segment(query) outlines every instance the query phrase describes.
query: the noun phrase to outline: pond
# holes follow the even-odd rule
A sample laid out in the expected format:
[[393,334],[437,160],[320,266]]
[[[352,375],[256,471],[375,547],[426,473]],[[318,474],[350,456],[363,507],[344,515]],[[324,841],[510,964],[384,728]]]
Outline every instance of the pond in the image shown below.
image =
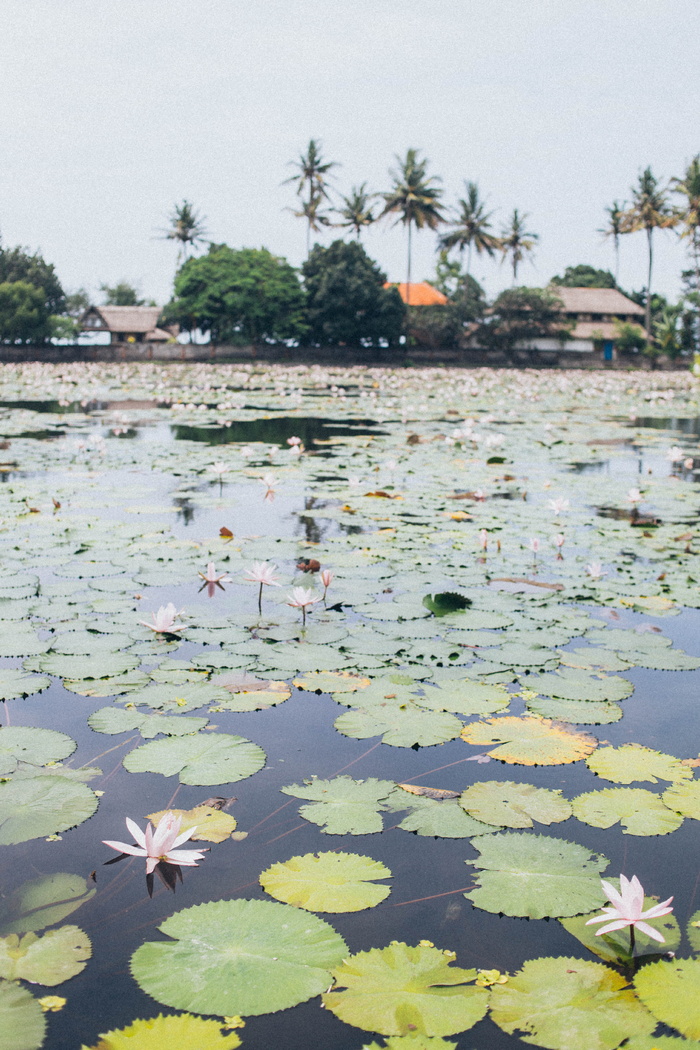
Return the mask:
[[[0,366],[0,620],[0,1029],[12,1050],[283,1048],[512,1050],[526,1044],[564,1050],[700,1047],[700,747],[696,711],[700,682],[699,383],[687,374],[151,364]],[[618,889],[620,875],[641,880],[648,910],[672,897],[671,910],[648,921],[663,943],[634,926],[597,936],[606,880]],[[171,812],[193,838],[157,849],[149,875],[140,839],[150,819],[165,836]]]

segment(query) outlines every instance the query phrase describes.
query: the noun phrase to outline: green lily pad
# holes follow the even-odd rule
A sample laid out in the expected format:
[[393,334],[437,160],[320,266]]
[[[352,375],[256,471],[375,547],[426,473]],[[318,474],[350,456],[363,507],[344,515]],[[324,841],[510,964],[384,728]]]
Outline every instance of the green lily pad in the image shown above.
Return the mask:
[[607,702],[569,700],[553,697],[537,697],[526,699],[526,706],[528,711],[541,717],[564,722],[581,725],[610,724],[619,721],[623,713],[622,709],[617,703]]
[[301,806],[299,812],[306,820],[319,825],[325,834],[369,834],[381,831],[383,826],[381,804],[395,787],[394,782],[372,778],[360,782],[347,776],[340,776],[330,780],[315,780],[306,785],[291,785],[280,789],[283,793],[303,799],[310,800],[308,804]]
[[641,1005],[621,975],[600,963],[571,958],[541,958],[528,961],[506,984],[494,986],[491,991],[491,1018],[506,1033],[519,1036],[524,1042],[553,1050],[614,1050],[626,1037],[650,1035],[655,1026],[654,1019]]
[[83,1046],[80,1050],[135,1050],[162,1050],[167,1047],[179,1050],[235,1050],[242,1042],[235,1032],[223,1033],[222,1022],[197,1017],[187,1013],[146,1019],[137,1019],[126,1027],[100,1034],[99,1043],[92,1047]]
[[329,924],[316,916],[284,904],[257,900],[224,900],[201,904],[177,912],[159,926],[159,931],[174,940],[143,943],[132,956],[131,971],[140,988],[157,1001],[174,1008],[219,1015],[258,1015],[285,1009],[319,995],[331,982],[330,970],[346,956],[348,950],[343,940]]
[[51,684],[50,679],[45,676],[27,674],[25,671],[3,667],[0,670],[0,701],[29,696],[45,689]]
[[38,931],[60,922],[94,896],[96,889],[80,876],[67,873],[55,873],[30,880],[0,899],[0,937],[13,933],[20,934],[32,931]]
[[464,724],[452,714],[427,710],[415,703],[388,702],[384,704],[350,711],[339,716],[334,723],[336,729],[344,735],[357,739],[366,739],[381,734],[383,743],[397,747],[431,746],[457,738]]
[[3,1040],[3,1050],[37,1050],[42,1045],[46,1030],[46,1019],[37,1000],[23,987],[13,982],[2,980],[0,984],[0,1028]]
[[50,640],[41,640],[35,630],[27,624],[13,624],[11,631],[4,631],[3,636],[0,640],[0,657],[25,657],[44,653],[50,648]]
[[684,817],[700,820],[700,780],[693,780],[686,783],[676,783],[666,790],[661,797],[665,806]]
[[390,886],[375,885],[374,880],[391,877],[391,872],[385,865],[368,857],[344,852],[324,852],[294,857],[287,861],[274,864],[260,874],[260,882],[264,890],[279,901],[315,912],[355,912],[376,906],[390,894]]
[[[433,799],[412,795],[398,788],[389,798],[391,808],[403,809],[410,807],[410,812],[397,826],[402,830],[413,832],[421,836],[452,838],[468,838],[479,835],[492,833],[496,830],[492,825],[479,821],[464,811],[456,799],[440,801]],[[406,796],[406,801],[402,800],[401,796]]]
[[545,695],[565,699],[584,701],[609,701],[618,702],[630,696],[635,688],[630,681],[617,675],[598,677],[573,668],[561,668],[557,671],[539,676],[530,676],[527,681],[527,688]]
[[156,772],[168,777],[179,773],[180,783],[194,785],[222,785],[239,781],[253,775],[265,765],[266,753],[257,745],[242,737],[220,733],[213,733],[181,737],[171,737],[146,743],[128,753],[123,760],[124,767],[131,772]]
[[55,730],[18,726],[0,727],[0,776],[7,776],[14,772],[19,761],[29,762],[35,765],[45,765],[51,762],[58,762],[66,758],[74,752],[77,745],[72,738]]
[[574,815],[584,823],[597,827],[608,828],[619,822],[622,826],[624,834],[647,836],[668,834],[676,830],[683,823],[683,817],[667,807],[659,796],[650,791],[640,788],[608,788],[582,794],[572,800]]
[[326,671],[312,671],[294,679],[293,683],[297,688],[312,691],[334,693],[353,693],[364,689],[371,683],[368,678],[345,671],[338,672]]
[[103,652],[96,656],[76,655],[67,655],[51,652],[36,659],[35,664],[38,669],[52,675],[73,680],[81,680],[101,679],[120,675],[138,668],[140,664],[139,658],[127,653]]
[[441,1038],[422,1035],[411,1034],[403,1036],[388,1037],[382,1046],[378,1042],[364,1043],[362,1050],[455,1050],[458,1044]]
[[443,592],[439,593],[426,595],[423,599],[423,604],[435,617],[442,617],[453,613],[457,613],[467,609],[472,605],[472,599],[455,592]]
[[599,747],[585,762],[593,772],[604,779],[617,783],[629,784],[635,781],[648,781],[655,784],[660,780],[676,782],[693,778],[692,769],[685,765],[676,757],[662,753],[635,743],[631,743],[615,747]]
[[231,693],[226,689],[213,683],[197,681],[179,684],[163,683],[152,684],[145,688],[130,692],[129,702],[137,706],[148,706],[155,710],[171,712],[188,712],[212,704],[222,703],[231,699]]
[[352,955],[333,971],[335,987],[323,995],[324,1006],[347,1024],[385,1035],[401,1035],[416,1033],[432,1036],[450,1035],[473,1027],[486,1013],[488,1001],[487,990],[471,983],[477,975],[475,970],[466,970],[453,966],[454,953],[423,945],[414,947],[395,941],[385,948],[375,948]]
[[0,939],[0,977],[10,980],[23,980],[48,986],[55,986],[75,976],[83,970],[92,953],[90,940],[78,926],[67,925],[38,936],[34,931],[19,935],[14,933]]
[[97,810],[98,798],[85,784],[61,776],[45,775],[0,783],[0,844],[9,845],[67,830],[87,820]]
[[416,697],[415,702],[420,706],[435,710],[447,711],[465,716],[490,714],[507,709],[511,701],[511,694],[502,686],[465,679],[438,682],[437,687],[425,686],[423,697]]
[[657,1020],[676,1030],[689,1039],[700,1039],[700,958],[662,960],[645,965],[635,976],[634,985],[640,1000]]
[[115,706],[102,708],[92,713],[88,718],[88,724],[94,731],[109,735],[113,735],[136,730],[147,740],[161,734],[172,736],[182,736],[198,732],[207,726],[209,719],[176,715],[146,714],[133,708],[120,708]]
[[507,832],[489,836],[482,836],[473,843],[480,855],[476,861],[467,861],[479,869],[477,888],[463,895],[477,907],[496,913],[533,918],[570,916],[590,911],[603,903],[600,874],[608,865],[607,859],[591,852],[577,843],[528,833]]
[[687,935],[693,951],[698,952],[700,951],[700,910],[691,915],[688,921],[687,928]]
[[547,825],[567,820],[572,814],[571,802],[564,798],[561,791],[535,787],[534,785],[509,782],[489,781],[471,784],[460,796],[459,804],[470,815],[487,824],[513,828],[532,828],[534,820]]
[[[559,919],[561,925],[587,948],[605,962],[620,963],[631,963],[629,927],[602,935],[597,934],[598,925],[587,925],[589,920],[601,914],[599,910],[585,915]],[[639,930],[635,931],[634,958],[677,950],[681,940],[680,928],[676,918],[672,913],[657,918],[653,918],[648,921],[665,939],[663,944]],[[644,896],[643,911],[653,907],[659,900]],[[612,884],[619,889],[619,880],[611,879]]]

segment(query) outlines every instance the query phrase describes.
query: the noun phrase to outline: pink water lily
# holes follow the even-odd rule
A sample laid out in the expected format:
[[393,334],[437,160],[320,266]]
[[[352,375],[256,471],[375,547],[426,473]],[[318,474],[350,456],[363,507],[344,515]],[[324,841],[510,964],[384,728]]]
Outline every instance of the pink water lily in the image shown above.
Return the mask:
[[244,575],[247,581],[259,584],[258,603],[259,614],[262,615],[262,600],[263,586],[273,586],[277,587],[281,586],[279,579],[275,574],[277,567],[276,565],[268,562],[254,562],[251,568],[245,570]]
[[333,580],[335,575],[331,569],[323,569],[320,574],[320,579],[324,587],[323,599],[325,603],[327,591]]
[[287,597],[288,599],[287,604],[292,607],[301,608],[302,612],[302,622],[305,626],[306,618],[306,608],[322,600],[321,596],[316,596],[311,589],[300,587],[295,587]]
[[181,623],[177,623],[177,618],[183,614],[184,610],[177,611],[175,606],[172,602],[165,606],[159,607],[158,611],[152,613],[152,622],[142,621],[138,622],[147,627],[156,633],[176,633],[184,629],[186,625]]
[[117,841],[103,840],[104,844],[122,853],[146,858],[146,872],[150,875],[161,861],[184,866],[197,866],[197,861],[204,859],[204,851],[188,849],[183,851],[177,848],[191,837],[197,829],[196,825],[185,832],[180,833],[182,817],[168,810],[158,822],[155,831],[149,821],[144,833],[132,819],[126,818],[127,826],[138,846],[131,845]]
[[674,911],[670,905],[673,897],[642,912],[644,901],[644,890],[636,875],[629,880],[621,873],[619,893],[609,882],[601,880],[604,892],[611,904],[602,908],[603,914],[588,920],[587,925],[605,922],[606,924],[596,931],[596,935],[603,935],[629,926],[633,945],[635,928],[641,932],[661,943],[665,943],[665,938],[644,920],[661,917]]

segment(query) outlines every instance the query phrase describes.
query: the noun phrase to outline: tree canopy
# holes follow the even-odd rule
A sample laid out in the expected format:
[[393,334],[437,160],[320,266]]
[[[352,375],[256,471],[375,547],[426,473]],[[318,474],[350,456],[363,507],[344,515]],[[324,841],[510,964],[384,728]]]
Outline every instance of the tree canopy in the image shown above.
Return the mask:
[[120,280],[115,285],[111,286],[105,283],[100,284],[100,290],[104,296],[104,305],[123,306],[132,306],[155,305],[155,303],[147,303],[145,299],[141,298],[138,289],[125,280]]
[[608,288],[616,289],[617,285],[615,278],[610,271],[598,269],[586,264],[566,267],[563,276],[553,276],[550,284],[565,287]]
[[354,345],[377,346],[396,343],[401,333],[406,309],[396,288],[385,288],[386,276],[358,243],[336,240],[329,248],[315,246],[302,268],[307,296],[307,313],[311,341],[323,345],[347,344]]
[[508,352],[515,348],[517,343],[526,343],[537,338],[551,337],[553,329],[557,329],[564,340],[567,336],[567,331],[562,322],[560,311],[563,304],[552,290],[517,286],[500,294],[479,327],[477,338],[479,344],[490,350]]
[[266,249],[234,249],[225,244],[211,244],[207,254],[187,260],[176,275],[173,298],[166,308],[165,315],[168,322],[176,322],[189,331],[200,330],[211,334],[212,341],[223,343],[275,342],[298,338],[304,334],[304,294],[294,269],[284,259],[274,256]]
[[32,344],[46,342],[54,334],[55,328],[53,317],[64,312],[67,304],[64,293],[53,266],[47,263],[39,253],[30,254],[27,250],[20,247],[9,249],[0,246],[0,341],[7,343],[19,343]]
[[61,314],[65,308],[65,295],[53,265],[46,262],[39,253],[30,254],[27,249],[18,246],[12,249],[0,247],[0,283],[11,282],[26,282],[43,292],[43,305],[47,317],[52,314]]

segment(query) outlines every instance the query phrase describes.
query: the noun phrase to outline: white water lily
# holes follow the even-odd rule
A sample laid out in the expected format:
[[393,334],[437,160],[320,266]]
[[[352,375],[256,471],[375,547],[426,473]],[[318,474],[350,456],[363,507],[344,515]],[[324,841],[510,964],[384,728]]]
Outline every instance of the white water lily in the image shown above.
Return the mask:
[[586,572],[588,576],[595,580],[597,580],[608,574],[603,568],[601,562],[592,562],[586,566]]
[[609,882],[601,880],[603,889],[611,905],[602,908],[603,914],[588,920],[586,926],[602,922],[607,923],[596,931],[596,935],[600,936],[629,926],[633,943],[634,928],[661,943],[665,943],[665,938],[653,927],[643,920],[665,916],[672,912],[673,908],[669,906],[674,896],[644,911],[642,910],[644,902],[644,890],[638,878],[634,876],[629,880],[621,873],[619,893]]
[[288,596],[287,604],[292,607],[301,608],[302,612],[302,621],[304,626],[306,619],[306,608],[322,600],[320,596],[315,595],[311,589],[296,586]]
[[142,621],[138,622],[156,633],[176,633],[184,629],[188,625],[177,622],[177,618],[183,615],[184,610],[177,611],[175,606],[172,602],[165,606],[160,606],[157,612],[152,613],[152,622]]
[[153,872],[158,863],[163,861],[184,866],[197,866],[197,861],[204,859],[204,853],[209,850],[181,850],[176,848],[191,838],[197,829],[196,825],[185,832],[180,833],[182,818],[168,810],[158,822],[155,831],[149,821],[144,833],[132,819],[126,818],[127,827],[138,845],[136,846],[112,840],[102,840],[104,844],[122,853],[146,858],[146,871],[148,875]]
[[253,582],[259,584],[258,605],[259,614],[262,614],[262,598],[263,586],[273,586],[277,587],[281,586],[279,579],[275,574],[277,566],[271,563],[265,562],[255,562],[250,569],[245,570],[244,576],[248,582]]

